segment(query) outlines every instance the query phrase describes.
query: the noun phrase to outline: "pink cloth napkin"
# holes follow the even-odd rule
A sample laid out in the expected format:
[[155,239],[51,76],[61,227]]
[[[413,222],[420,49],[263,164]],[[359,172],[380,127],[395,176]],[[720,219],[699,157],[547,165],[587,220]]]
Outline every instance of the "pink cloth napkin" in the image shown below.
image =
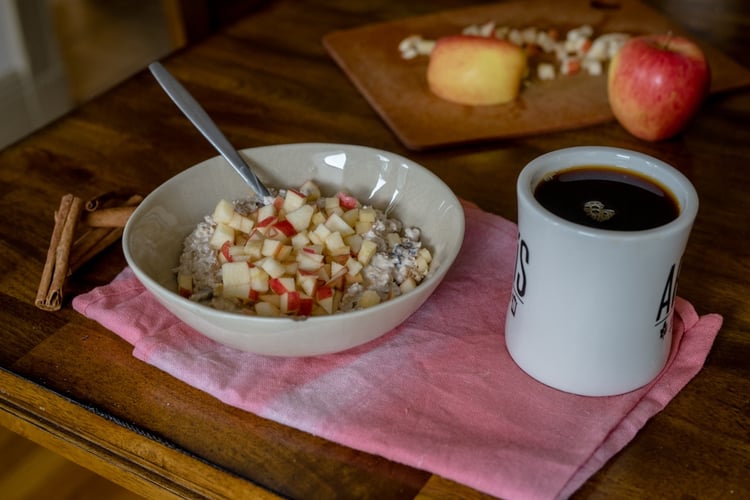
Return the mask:
[[465,243],[455,264],[433,296],[400,327],[373,342],[339,354],[297,359],[266,357],[232,350],[200,335],[163,309],[127,268],[110,284],[74,298],[74,309],[106,326],[134,346],[134,356],[212,395],[226,403],[341,444],[428,471],[502,498],[567,498],[632,439],[647,420],[662,409],[700,371],[723,320],[716,313],[699,317],[689,302],[677,298],[673,350],[667,367],[651,385],[621,396],[596,398],[576,396],[555,390],[534,381],[514,364],[504,346],[503,326],[515,256],[516,225],[467,203]]

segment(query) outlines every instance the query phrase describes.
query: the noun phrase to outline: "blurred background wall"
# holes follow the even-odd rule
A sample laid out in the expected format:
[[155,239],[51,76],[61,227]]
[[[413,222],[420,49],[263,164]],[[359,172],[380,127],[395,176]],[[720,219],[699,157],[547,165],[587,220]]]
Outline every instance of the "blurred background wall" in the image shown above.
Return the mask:
[[0,0],[0,149],[10,145],[82,103],[111,88],[156,60],[185,45],[207,36],[220,27],[264,4],[263,0]]

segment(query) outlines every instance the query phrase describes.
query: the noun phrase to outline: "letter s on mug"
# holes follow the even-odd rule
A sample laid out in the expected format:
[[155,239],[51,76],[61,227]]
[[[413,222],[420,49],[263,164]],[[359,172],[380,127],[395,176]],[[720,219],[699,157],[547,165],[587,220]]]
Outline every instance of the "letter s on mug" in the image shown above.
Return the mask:
[[519,236],[516,263],[515,263],[513,287],[512,294],[512,300],[511,313],[515,316],[518,303],[523,303],[523,297],[526,295],[527,287],[526,266],[528,266],[530,261],[530,250],[526,242]]

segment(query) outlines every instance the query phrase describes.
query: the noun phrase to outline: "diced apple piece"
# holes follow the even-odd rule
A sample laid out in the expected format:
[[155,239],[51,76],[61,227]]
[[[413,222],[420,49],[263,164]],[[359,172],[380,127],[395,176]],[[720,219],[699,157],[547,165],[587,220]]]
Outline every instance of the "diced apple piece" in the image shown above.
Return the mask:
[[345,273],[330,278],[323,284],[335,290],[339,290],[343,288],[345,280]]
[[281,315],[279,308],[269,302],[259,301],[254,306],[256,314],[259,316],[268,317],[277,317]]
[[308,233],[308,237],[313,245],[320,246],[324,246],[324,240],[322,240],[320,236],[313,231],[309,231]]
[[368,264],[377,250],[377,244],[370,240],[363,240],[361,245],[360,250],[357,255],[358,261],[364,265]]
[[284,265],[277,260],[271,257],[265,257],[259,261],[255,264],[260,267],[272,278],[278,278],[284,274]]
[[376,219],[376,212],[374,208],[370,207],[364,207],[359,209],[359,221],[373,223]]
[[233,256],[233,262],[243,262],[250,263],[251,260],[249,256],[244,254],[238,254],[240,255]]
[[299,232],[293,236],[290,240],[291,245],[295,248],[299,248],[309,245],[310,241],[306,231],[302,231],[304,232]]
[[325,225],[330,231],[334,232],[338,232],[345,236],[355,233],[354,229],[339,215],[333,212],[326,220]]
[[262,254],[263,240],[257,239],[259,240],[249,240],[245,243],[245,247],[244,252],[252,261],[257,260],[261,258]]
[[330,279],[330,265],[322,265],[318,271],[318,278],[325,283],[326,282]]
[[254,240],[258,240],[262,241],[266,237],[265,234],[269,227],[256,227],[248,234],[247,239],[249,241]]
[[320,304],[315,303],[313,307],[313,308],[311,316],[325,316],[329,314],[319,305]]
[[418,253],[415,261],[415,265],[419,273],[424,274],[428,272],[432,258],[431,254],[426,248],[422,248]]
[[225,287],[228,286],[237,284],[250,283],[251,278],[250,273],[250,268],[246,262],[229,262],[222,265],[221,271],[222,273],[222,282]]
[[258,208],[257,213],[257,224],[261,225],[261,222],[266,220],[270,217],[276,217],[278,212],[276,208],[272,203],[268,205],[264,205]]
[[359,219],[359,208],[355,207],[345,212],[340,216],[352,229],[356,223]]
[[314,254],[320,254],[322,255],[324,249],[324,245],[322,244],[313,244],[305,246],[305,247],[301,250],[307,253]]
[[251,289],[260,292],[267,292],[269,289],[269,276],[262,268],[258,267],[251,267],[250,270],[250,283]]
[[288,260],[292,254],[293,248],[291,245],[282,245],[275,257],[278,260],[283,262]]
[[318,286],[318,282],[317,275],[309,274],[302,274],[298,272],[296,278],[296,286],[300,289],[306,294],[310,296],[314,296]]
[[316,275],[320,275],[320,270],[324,265],[320,262],[297,255],[297,270],[302,272],[309,273],[313,273]]
[[[234,244],[240,246],[244,246],[247,242],[249,239],[249,233],[244,233],[235,231],[235,235]],[[252,229],[249,231],[252,232]]]
[[355,275],[361,272],[364,267],[362,263],[355,259],[350,257],[347,261],[346,264],[348,274]]
[[331,209],[326,210],[325,212],[327,216],[334,214],[341,216],[344,212],[344,210],[340,205],[339,207],[335,207]]
[[415,288],[417,284],[413,278],[411,277],[407,277],[399,286],[401,293],[405,293]]
[[285,275],[295,275],[297,272],[299,266],[297,262],[295,261],[283,261],[285,272],[284,270]]
[[326,212],[329,213],[335,209],[340,208],[339,198],[337,196],[335,197],[325,197],[323,206]]
[[335,262],[342,265],[345,265],[347,261],[350,257],[350,254],[345,254],[343,255],[328,255],[326,256],[326,260],[329,264]]
[[298,291],[294,290],[280,294],[279,309],[282,314],[292,314],[298,312],[300,307],[300,294]]
[[344,265],[333,261],[330,265],[330,278],[325,284],[335,289],[343,289],[345,281],[345,278],[348,273],[348,268]]
[[332,248],[326,251],[330,257],[343,259],[347,257],[351,254],[350,248],[347,246]]
[[259,220],[256,226],[256,229],[262,231],[263,234],[266,234],[269,228],[275,224],[278,219],[277,215],[272,215]]
[[314,230],[308,233],[308,237],[312,240],[311,241],[317,244],[324,244],[326,237],[332,232],[323,224],[318,224]]
[[223,223],[218,223],[215,228],[210,240],[209,239],[209,244],[213,249],[218,250],[221,248],[224,243],[228,241],[233,245],[235,233],[233,228]]
[[315,211],[311,219],[310,226],[317,226],[320,224],[324,224],[326,220],[326,216],[323,212],[319,211]]
[[235,237],[234,241],[235,245],[244,246],[248,240],[248,234],[246,233],[239,232],[235,232]]
[[327,250],[330,255],[336,255],[349,254],[349,247],[346,245],[340,232],[331,232],[325,239],[325,246]]
[[320,190],[318,186],[313,180],[307,180],[300,186],[299,191],[305,195],[309,201],[314,201],[320,198],[321,194]]
[[360,307],[365,308],[371,307],[380,303],[381,299],[379,295],[373,290],[367,290],[363,292],[363,293],[360,299],[359,304]]
[[225,264],[223,263],[234,261],[229,251],[229,247],[232,245],[232,241],[225,241],[219,250],[219,254],[218,255],[220,263]]
[[249,283],[237,283],[239,284],[224,285],[222,289],[222,296],[229,298],[236,298],[244,300],[248,300],[251,293],[251,288]]
[[334,293],[333,289],[327,286],[322,286],[317,289],[315,295],[315,299],[316,303],[320,305],[327,314],[332,314],[334,311]]
[[286,213],[286,220],[289,221],[294,228],[296,232],[299,232],[307,229],[310,225],[315,210],[313,206],[308,204],[305,204],[294,210]]
[[275,257],[279,252],[283,244],[281,241],[273,239],[267,239],[262,242],[261,255],[268,257]]
[[234,212],[231,220],[226,223],[234,229],[243,233],[249,233],[252,229],[255,223],[250,219],[242,215],[237,212]]
[[282,277],[272,278],[269,281],[269,286],[272,291],[280,295],[286,292],[295,290],[295,280],[293,277],[283,276]]
[[300,299],[299,308],[297,312],[297,316],[308,316],[312,315],[312,313],[314,306],[314,301],[311,297],[300,294]]
[[232,219],[235,213],[233,204],[231,202],[224,199],[221,199],[217,204],[215,208],[212,216],[215,222],[228,224]]
[[280,241],[286,241],[292,236],[297,233],[297,231],[289,220],[284,219],[277,221],[271,226],[266,234],[270,238],[277,239]]
[[432,256],[430,252],[427,248],[423,247],[418,251],[418,256],[422,258],[429,264],[432,260]]
[[362,283],[364,280],[362,273],[351,274],[347,273],[344,277],[344,281],[345,283],[344,287],[356,283]]
[[361,235],[367,233],[372,227],[373,223],[368,221],[363,221],[359,220],[355,225],[355,233]]
[[227,252],[230,258],[227,260],[232,262],[243,261],[249,261],[249,256],[245,252],[245,245],[232,245],[227,247]]
[[359,252],[363,239],[361,235],[357,234],[352,234],[344,237],[344,242],[350,247],[350,251],[355,255]]
[[178,272],[177,276],[178,292],[182,297],[189,298],[192,293],[193,289],[192,275],[184,273]]
[[302,193],[298,191],[292,189],[288,189],[286,193],[282,207],[282,209],[287,213],[291,212],[301,207],[306,204],[306,196]]
[[300,251],[296,256],[296,261],[298,265],[298,270],[306,271],[311,272],[316,272],[322,267],[324,258],[322,254],[319,254],[310,252]]
[[344,192],[340,192],[336,195],[339,199],[339,204],[344,210],[348,210],[354,208],[359,207],[359,201],[353,196]]
[[348,267],[337,262],[332,262],[330,265],[330,269],[331,279],[336,278],[348,272]]
[[280,299],[279,301],[280,296],[274,293],[267,293],[269,294],[265,294],[259,295],[258,300],[264,302],[271,304],[278,308],[280,305]]

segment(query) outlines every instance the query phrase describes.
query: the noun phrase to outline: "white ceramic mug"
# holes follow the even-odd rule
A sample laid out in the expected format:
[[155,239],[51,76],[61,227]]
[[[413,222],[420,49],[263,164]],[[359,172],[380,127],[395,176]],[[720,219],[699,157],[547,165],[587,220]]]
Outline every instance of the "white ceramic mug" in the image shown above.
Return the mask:
[[[522,171],[517,182],[519,239],[513,288],[506,318],[506,345],[514,361],[527,373],[544,384],[567,392],[590,396],[616,395],[639,388],[654,379],[664,367],[671,348],[673,308],[680,262],[698,209],[698,197],[690,181],[676,169],[655,158],[629,150],[592,146],[563,149],[543,155],[530,162]],[[669,190],[678,204],[677,218],[656,228],[633,231],[617,231],[586,227],[556,216],[542,206],[534,195],[535,188],[546,177],[567,168],[597,165],[636,172]]]

